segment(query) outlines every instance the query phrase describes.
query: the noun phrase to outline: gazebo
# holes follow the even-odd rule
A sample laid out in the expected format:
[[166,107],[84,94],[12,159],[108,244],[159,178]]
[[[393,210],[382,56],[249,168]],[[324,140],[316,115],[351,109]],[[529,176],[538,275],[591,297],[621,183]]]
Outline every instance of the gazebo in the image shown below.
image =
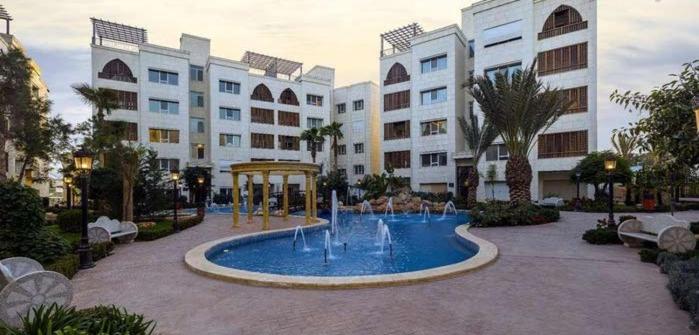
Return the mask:
[[241,174],[247,176],[248,199],[247,200],[247,217],[248,223],[252,223],[253,215],[253,179],[255,175],[261,175],[263,183],[262,189],[263,193],[262,205],[263,215],[263,230],[269,230],[269,179],[270,175],[281,175],[283,178],[283,216],[284,220],[288,219],[289,208],[288,179],[290,175],[305,175],[305,224],[307,225],[314,221],[317,216],[317,201],[316,178],[320,171],[319,165],[311,163],[263,161],[265,162],[251,162],[231,164],[231,172],[233,180],[233,228],[239,227],[239,178]]

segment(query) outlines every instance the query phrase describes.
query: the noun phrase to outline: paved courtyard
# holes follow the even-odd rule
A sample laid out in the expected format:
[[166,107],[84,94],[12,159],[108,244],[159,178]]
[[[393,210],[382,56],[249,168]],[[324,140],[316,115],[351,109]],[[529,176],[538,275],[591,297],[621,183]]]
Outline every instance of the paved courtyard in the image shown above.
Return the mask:
[[[102,304],[117,304],[158,321],[158,333],[167,334],[533,334],[693,334],[688,329],[688,314],[676,307],[665,287],[667,279],[653,265],[640,262],[636,251],[619,246],[592,246],[581,240],[582,231],[593,227],[602,214],[570,213],[565,211],[560,222],[542,226],[483,229],[472,229],[473,233],[495,243],[500,251],[500,257],[489,267],[446,280],[399,287],[334,291],[282,289],[245,286],[207,278],[188,271],[183,261],[184,254],[195,245],[218,238],[255,231],[261,224],[248,225],[242,222],[243,229],[231,230],[231,218],[227,215],[209,215],[202,224],[171,236],[156,241],[117,246],[114,255],[98,262],[95,268],[80,272],[73,280],[76,291],[75,303],[80,307]],[[678,217],[699,220],[699,212],[682,212]],[[283,227],[282,223],[274,221],[272,227]]]

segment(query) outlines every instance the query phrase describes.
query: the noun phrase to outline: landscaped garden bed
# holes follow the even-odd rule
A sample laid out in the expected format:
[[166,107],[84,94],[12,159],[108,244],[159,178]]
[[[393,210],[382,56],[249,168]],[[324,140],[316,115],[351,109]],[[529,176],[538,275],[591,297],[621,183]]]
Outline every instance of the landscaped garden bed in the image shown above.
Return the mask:
[[480,203],[470,213],[472,225],[476,227],[518,226],[522,226],[543,224],[558,221],[560,217],[559,209],[542,207],[531,204],[524,204],[518,205],[505,202],[494,202]]
[[[174,233],[173,220],[158,220],[160,221],[148,222],[141,222],[137,224],[139,227],[139,232],[136,238],[137,241],[151,241],[168,236]],[[179,228],[183,230],[199,224],[203,221],[203,217],[197,216],[189,216],[178,219]]]

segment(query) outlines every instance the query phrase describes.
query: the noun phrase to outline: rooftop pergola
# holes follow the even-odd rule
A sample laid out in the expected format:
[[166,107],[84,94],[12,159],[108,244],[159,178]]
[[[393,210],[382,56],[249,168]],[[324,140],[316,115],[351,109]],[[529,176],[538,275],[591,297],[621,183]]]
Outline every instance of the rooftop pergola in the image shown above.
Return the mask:
[[288,176],[293,175],[305,175],[305,222],[307,225],[316,220],[317,216],[317,201],[316,179],[320,171],[319,165],[311,163],[287,162],[279,162],[268,161],[264,162],[251,162],[231,164],[231,173],[233,180],[233,228],[239,227],[239,216],[240,212],[239,201],[239,179],[240,175],[247,175],[247,181],[248,194],[247,205],[247,217],[248,223],[252,223],[253,215],[253,179],[255,175],[261,175],[263,180],[263,184],[262,188],[263,192],[262,207],[263,215],[263,230],[269,230],[269,179],[270,175],[281,175],[283,178],[283,219],[287,220],[289,211]]
[[98,44],[95,42],[99,41],[99,45],[102,45],[103,39],[119,42],[138,45],[147,43],[147,33],[146,29],[126,25],[95,18],[91,18],[93,29],[92,44]]
[[246,51],[242,57],[241,61],[248,64],[251,68],[264,71],[266,76],[276,77],[278,74],[287,75],[291,80],[291,75],[298,71],[302,74],[302,63],[281,58],[248,51]]
[[0,20],[4,20],[6,23],[6,34],[10,35],[10,21],[14,20],[0,3]]
[[[410,43],[412,38],[425,32],[423,29],[418,23],[411,23],[411,24],[389,31],[380,35],[381,37],[381,57],[398,52],[402,52],[408,50],[410,47]],[[385,41],[392,47],[389,49],[385,49]],[[390,50],[390,53],[386,52]]]

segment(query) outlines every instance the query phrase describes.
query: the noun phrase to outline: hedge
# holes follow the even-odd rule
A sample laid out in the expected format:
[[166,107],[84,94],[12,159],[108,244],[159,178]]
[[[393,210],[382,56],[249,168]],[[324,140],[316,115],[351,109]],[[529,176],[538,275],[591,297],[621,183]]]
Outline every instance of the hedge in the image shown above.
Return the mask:
[[489,202],[484,204],[480,204],[470,212],[473,226],[479,227],[515,226],[534,225],[548,223],[560,220],[560,213],[558,209],[541,207],[532,204],[518,205],[502,202]]
[[[157,221],[153,226],[147,227],[139,227],[139,231],[136,240],[139,241],[153,241],[170,235],[174,233],[173,225],[173,221],[169,220]],[[195,216],[193,217],[186,217],[178,220],[179,226],[181,230],[187,229],[202,222],[203,218],[199,216]]]

